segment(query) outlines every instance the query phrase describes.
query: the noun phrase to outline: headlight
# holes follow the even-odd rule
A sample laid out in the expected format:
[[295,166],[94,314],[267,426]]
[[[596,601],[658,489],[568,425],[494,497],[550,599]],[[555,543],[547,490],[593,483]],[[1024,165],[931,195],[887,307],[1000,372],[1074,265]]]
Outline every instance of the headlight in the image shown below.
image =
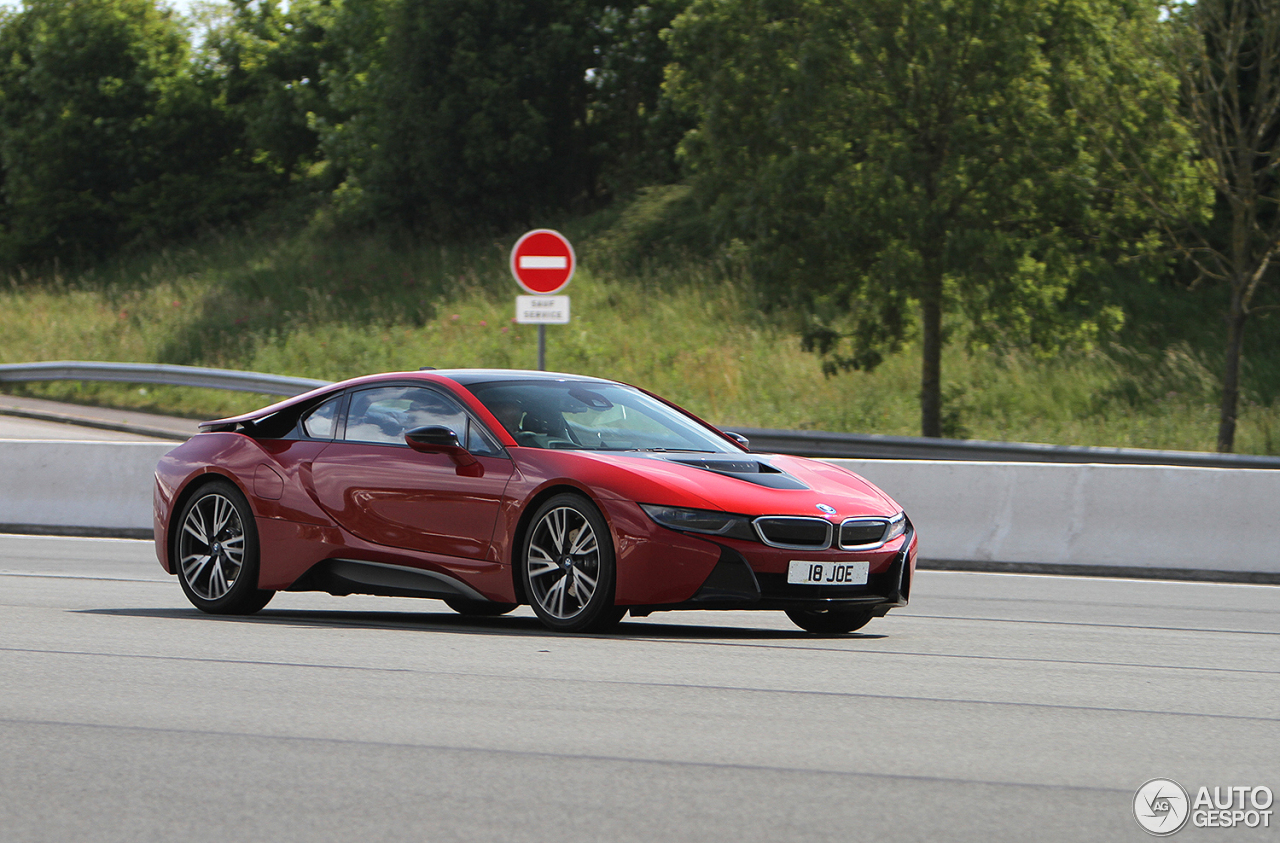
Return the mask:
[[720,512],[641,504],[641,507],[652,520],[665,527],[678,531],[721,536],[754,541],[756,536],[749,519],[744,516]]
[[904,512],[900,512],[889,519],[889,527],[886,533],[883,541],[886,543],[904,534],[906,530],[908,522]]

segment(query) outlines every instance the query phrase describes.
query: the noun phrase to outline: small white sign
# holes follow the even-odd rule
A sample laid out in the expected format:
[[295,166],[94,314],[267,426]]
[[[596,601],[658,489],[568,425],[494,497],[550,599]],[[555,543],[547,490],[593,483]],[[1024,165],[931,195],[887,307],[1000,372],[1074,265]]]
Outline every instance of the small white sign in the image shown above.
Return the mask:
[[570,320],[570,296],[517,296],[516,305],[516,321],[520,324],[568,324]]

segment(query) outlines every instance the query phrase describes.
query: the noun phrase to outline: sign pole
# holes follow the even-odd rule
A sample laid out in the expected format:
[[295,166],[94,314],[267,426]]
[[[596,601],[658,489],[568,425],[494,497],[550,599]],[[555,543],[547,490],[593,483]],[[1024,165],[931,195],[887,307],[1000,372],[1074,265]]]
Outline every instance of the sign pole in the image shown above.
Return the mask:
[[558,232],[548,229],[536,229],[521,236],[512,250],[510,260],[511,272],[522,289],[531,295],[516,296],[516,322],[520,324],[538,324],[537,366],[539,371],[546,371],[546,324],[567,324],[570,320],[570,297],[557,295],[569,282],[576,267],[576,257],[569,241]]

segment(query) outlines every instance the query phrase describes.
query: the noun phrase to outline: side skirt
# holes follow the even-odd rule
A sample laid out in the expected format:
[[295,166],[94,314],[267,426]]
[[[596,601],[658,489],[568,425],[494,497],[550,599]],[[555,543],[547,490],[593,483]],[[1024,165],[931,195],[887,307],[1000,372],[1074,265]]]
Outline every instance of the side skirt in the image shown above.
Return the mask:
[[287,591],[322,591],[338,596],[353,594],[431,598],[462,598],[487,603],[488,599],[458,579],[438,572],[390,564],[344,559],[329,559],[315,565],[291,586]]

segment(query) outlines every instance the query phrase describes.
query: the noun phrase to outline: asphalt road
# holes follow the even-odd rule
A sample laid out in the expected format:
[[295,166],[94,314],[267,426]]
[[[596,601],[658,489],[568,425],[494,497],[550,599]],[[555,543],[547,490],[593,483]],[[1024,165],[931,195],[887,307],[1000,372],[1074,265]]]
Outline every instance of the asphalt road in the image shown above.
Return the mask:
[[0,439],[71,439],[101,441],[133,441],[159,438],[181,441],[196,433],[197,421],[136,411],[78,405],[0,393]]
[[[285,594],[252,619],[214,619],[191,609],[146,542],[2,536],[0,540],[0,841],[22,841],[990,841],[1147,841],[1131,814],[1134,791],[1149,778],[1171,777],[1188,788],[1266,785],[1280,793],[1280,588],[925,571],[918,578],[912,606],[847,637],[802,634],[781,615],[742,612],[669,614],[623,623],[617,635],[578,637],[544,633],[527,611],[485,622],[466,622],[433,601]],[[1174,840],[1280,840],[1276,817],[1269,830],[1185,828]]]
[[41,440],[46,439],[85,441],[158,441],[151,437],[125,432],[97,429],[42,420],[16,417],[0,416],[0,439]]

